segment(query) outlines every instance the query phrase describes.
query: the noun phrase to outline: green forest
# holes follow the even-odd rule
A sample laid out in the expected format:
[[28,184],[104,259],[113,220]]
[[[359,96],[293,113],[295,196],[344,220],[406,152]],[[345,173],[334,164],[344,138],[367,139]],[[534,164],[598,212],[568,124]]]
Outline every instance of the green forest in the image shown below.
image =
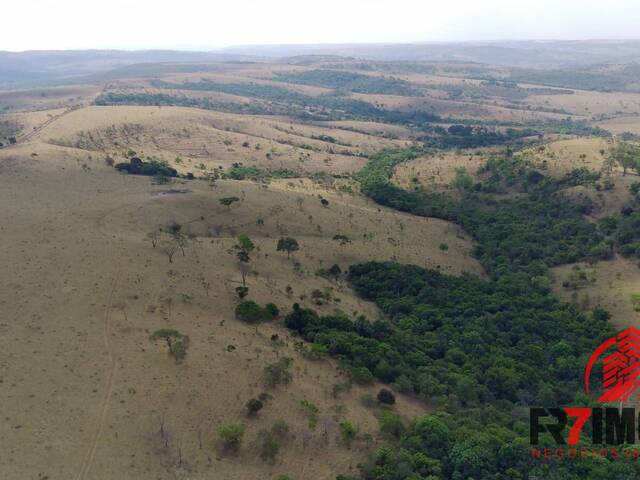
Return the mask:
[[378,94],[408,96],[420,96],[420,93],[410,86],[408,82],[396,78],[366,75],[353,72],[323,69],[316,69],[293,73],[286,73],[278,74],[277,79],[286,82],[299,84],[320,86],[333,89],[351,92],[370,94]]
[[[530,461],[528,413],[529,406],[587,405],[580,378],[588,356],[613,331],[608,313],[600,308],[586,313],[553,297],[546,273],[550,266],[593,258],[605,258],[640,238],[640,217],[634,211],[593,224],[583,218],[590,205],[570,202],[561,192],[566,183],[594,182],[589,176],[573,174],[559,181],[547,177],[523,160],[509,155],[495,157],[483,169],[481,182],[465,186],[461,200],[442,195],[407,192],[389,181],[396,165],[421,155],[421,149],[409,149],[378,154],[359,174],[363,192],[378,203],[417,215],[443,218],[461,225],[477,243],[474,252],[488,274],[487,280],[468,275],[457,277],[415,266],[374,262],[350,266],[348,280],[362,297],[372,301],[385,313],[387,319],[371,322],[363,317],[352,319],[345,315],[321,316],[296,304],[286,319],[286,326],[339,360],[356,381],[366,382],[375,379],[394,385],[398,391],[420,397],[436,405],[436,411],[405,424],[392,411],[380,413],[381,430],[386,433],[390,444],[377,450],[369,462],[361,466],[362,480],[441,479],[631,479],[640,474],[637,464],[623,461],[552,462]],[[495,200],[495,192],[519,192],[517,199]]]

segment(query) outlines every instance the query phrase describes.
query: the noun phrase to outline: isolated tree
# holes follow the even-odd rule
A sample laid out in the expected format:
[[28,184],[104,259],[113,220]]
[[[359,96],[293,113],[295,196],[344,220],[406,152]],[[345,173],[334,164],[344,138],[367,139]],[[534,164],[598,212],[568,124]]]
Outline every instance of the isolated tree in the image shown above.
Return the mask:
[[287,251],[287,258],[290,258],[290,254],[291,252],[299,250],[299,245],[296,239],[289,237],[285,237],[278,240],[277,247],[277,251]]
[[226,448],[232,450],[236,450],[240,447],[245,432],[245,428],[243,424],[235,422],[229,422],[222,425],[219,429],[218,433]]
[[180,333],[179,331],[172,329],[159,329],[149,336],[150,341],[155,342],[158,340],[164,340],[169,348],[169,355],[172,356],[177,363],[181,362],[186,356],[189,343],[189,337]]
[[246,402],[245,406],[247,409],[249,415],[252,416],[256,415],[258,411],[260,411],[263,407],[264,406],[263,402],[257,399],[253,398],[251,398]]
[[237,237],[237,244],[233,248],[236,253],[237,258],[239,262],[242,279],[243,286],[246,286],[246,276],[248,269],[248,265],[251,260],[250,256],[251,252],[255,249],[255,246],[248,236],[244,234],[242,234]]
[[181,232],[178,232],[173,235],[177,248],[181,250],[183,256],[185,256],[185,248],[188,244],[189,240],[188,236]]
[[236,202],[237,202],[241,199],[235,196],[231,196],[229,197],[224,197],[220,199],[219,198],[219,203],[224,206],[226,206],[229,211],[231,205]]
[[178,245],[173,238],[170,240],[166,240],[161,243],[161,250],[167,257],[171,264],[174,256],[177,251]]
[[395,396],[390,390],[383,388],[378,392],[377,397],[378,401],[385,404],[389,405],[393,405],[395,402]]
[[327,199],[323,198],[322,197],[320,201],[323,207],[328,207],[329,203],[329,201]]

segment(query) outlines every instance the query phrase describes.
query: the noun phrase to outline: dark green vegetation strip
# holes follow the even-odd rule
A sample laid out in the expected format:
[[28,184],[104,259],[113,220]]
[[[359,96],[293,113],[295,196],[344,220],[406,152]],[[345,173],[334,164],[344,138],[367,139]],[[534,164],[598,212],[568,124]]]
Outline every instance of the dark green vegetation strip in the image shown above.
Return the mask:
[[541,132],[531,129],[520,129],[508,128],[503,132],[483,126],[462,125],[458,124],[445,128],[441,126],[433,126],[427,129],[437,136],[430,136],[418,137],[418,140],[422,142],[427,146],[433,148],[445,149],[460,148],[478,148],[491,146],[508,144],[512,145],[519,144],[523,144],[528,137],[537,137]]
[[279,179],[298,178],[302,176],[301,174],[288,169],[279,169],[269,170],[256,167],[247,167],[240,165],[234,165],[225,172],[223,178],[235,180],[253,180],[258,181],[272,179]]
[[207,98],[198,98],[165,93],[120,93],[110,92],[99,96],[94,103],[98,105],[171,105],[192,107],[237,113],[272,115],[283,115],[302,120],[333,120],[358,119],[403,124],[421,124],[438,121],[439,117],[430,113],[417,111],[407,112],[381,109],[368,102],[333,94],[317,96],[306,95],[281,87],[252,83],[241,83],[235,84],[215,82],[211,80],[204,79],[197,82],[171,83],[160,81],[153,82],[153,87],[174,90],[197,91],[211,91],[247,97],[266,102],[250,104],[218,101]]
[[316,69],[301,72],[277,74],[277,79],[285,82],[298,84],[319,86],[333,89],[366,94],[381,94],[407,96],[421,96],[420,92],[411,87],[409,83],[401,79],[367,75],[351,72],[326,69]]
[[231,113],[253,114],[257,115],[262,114],[273,114],[272,110],[266,107],[259,105],[218,101],[207,98],[198,98],[160,93],[123,93],[110,92],[99,95],[93,103],[100,106],[113,105],[165,106],[178,106],[207,109]]
[[[484,169],[482,183],[467,186],[461,200],[404,191],[389,182],[395,166],[423,153],[418,149],[379,153],[359,174],[363,192],[379,203],[417,215],[438,217],[457,222],[478,242],[475,252],[489,274],[488,281],[470,276],[456,277],[414,266],[372,262],[351,267],[349,277],[354,288],[362,296],[377,303],[388,319],[374,322],[337,315],[322,317],[296,305],[286,320],[287,326],[343,362],[346,368],[360,381],[376,379],[394,384],[401,391],[436,400],[437,411],[404,426],[383,413],[380,426],[390,439],[389,446],[377,450],[372,460],[360,469],[364,480],[439,479],[507,479],[522,478],[593,479],[636,478],[640,471],[636,463],[621,461],[534,463],[529,458],[528,406],[586,405],[581,378],[586,359],[603,339],[613,334],[608,312],[598,309],[586,314],[574,306],[559,302],[550,292],[546,275],[549,266],[590,258],[605,258],[627,241],[640,238],[640,218],[637,213],[592,224],[581,216],[589,206],[572,204],[560,191],[567,184],[595,181],[588,175],[573,173],[561,181],[549,179],[522,160],[509,157],[492,159]],[[495,193],[507,190],[519,193],[516,200],[491,200]]]
[[513,69],[509,80],[520,82],[527,82],[558,87],[572,88],[584,90],[607,91],[638,91],[637,80],[640,71],[640,67],[636,63],[619,67],[610,71],[595,72],[587,69],[561,69],[551,70],[529,69]]

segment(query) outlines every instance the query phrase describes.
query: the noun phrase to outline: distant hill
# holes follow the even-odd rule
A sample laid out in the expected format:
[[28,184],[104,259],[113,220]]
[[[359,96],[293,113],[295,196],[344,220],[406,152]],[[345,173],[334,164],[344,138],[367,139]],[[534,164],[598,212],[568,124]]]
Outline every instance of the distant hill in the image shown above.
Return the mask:
[[260,61],[286,58],[292,63],[312,63],[320,58],[326,59],[345,57],[383,61],[442,62],[468,62],[533,69],[573,69],[586,66],[640,62],[640,41],[534,41],[475,43],[354,44],[234,46],[210,52],[196,51],[150,50],[129,51],[113,50],[92,50],[0,52],[0,86],[9,86],[64,81],[111,72],[105,78],[113,78],[131,73],[140,74],[159,74],[175,71],[181,72],[198,71],[205,63],[239,61]]
[[572,67],[606,63],[626,63],[640,60],[640,40],[628,41],[525,41],[470,43],[422,43],[400,44],[360,44],[237,46],[222,50],[227,53],[272,57],[283,57],[309,55],[340,55],[375,60],[436,61],[457,61],[485,63],[496,65],[544,68]]
[[0,84],[23,84],[31,82],[36,83],[46,81],[65,80],[77,77],[104,72],[137,64],[175,62],[207,62],[240,60],[244,58],[242,55],[212,52],[201,52],[158,50],[125,51],[117,50],[70,50],[68,51],[37,51],[15,52],[0,51]]

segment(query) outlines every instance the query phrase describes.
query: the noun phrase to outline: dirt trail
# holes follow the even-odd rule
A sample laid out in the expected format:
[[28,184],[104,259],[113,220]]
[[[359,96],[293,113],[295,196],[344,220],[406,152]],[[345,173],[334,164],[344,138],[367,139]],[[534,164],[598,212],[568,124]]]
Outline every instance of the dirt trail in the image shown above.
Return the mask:
[[27,133],[18,137],[16,145],[28,142],[41,132],[47,127],[64,116],[70,113],[84,107],[81,105],[77,105],[68,108],[61,113],[53,116],[48,119],[44,122],[37,126]]
[[99,407],[99,412],[97,418],[97,423],[93,434],[88,445],[78,474],[75,480],[83,480],[87,479],[96,454],[97,446],[107,418],[109,407],[109,401],[112,393],[115,375],[117,370],[117,360],[110,342],[111,328],[111,319],[113,300],[122,272],[118,271],[112,280],[109,290],[103,318],[103,343],[108,356],[108,369],[102,398]]

